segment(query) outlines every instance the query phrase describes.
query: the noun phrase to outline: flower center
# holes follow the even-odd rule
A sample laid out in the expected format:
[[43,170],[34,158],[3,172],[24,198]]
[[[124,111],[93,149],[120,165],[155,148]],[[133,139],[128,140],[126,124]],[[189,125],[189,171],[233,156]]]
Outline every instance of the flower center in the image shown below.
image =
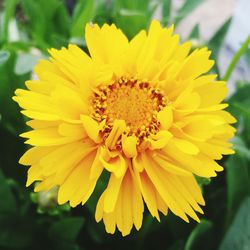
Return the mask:
[[157,113],[166,106],[166,100],[163,94],[159,89],[151,87],[149,83],[136,80],[129,80],[122,78],[119,81],[109,85],[100,86],[94,90],[94,94],[92,100],[93,111],[92,116],[96,121],[101,122],[106,118],[106,124],[103,130],[103,136],[106,138],[112,129],[114,120],[117,119],[125,121],[127,126],[127,134],[137,136],[141,142],[143,138],[151,134],[156,134],[159,130],[160,123],[157,120]]

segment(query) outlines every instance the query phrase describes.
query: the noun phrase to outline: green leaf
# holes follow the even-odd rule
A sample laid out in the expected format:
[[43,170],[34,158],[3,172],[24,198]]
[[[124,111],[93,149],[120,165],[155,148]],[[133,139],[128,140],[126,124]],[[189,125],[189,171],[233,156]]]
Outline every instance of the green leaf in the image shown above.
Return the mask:
[[10,53],[7,51],[5,51],[1,50],[0,53],[0,65],[4,64],[9,58],[10,57]]
[[147,214],[147,215],[144,219],[143,223],[143,227],[141,229],[138,233],[138,239],[140,239],[137,243],[137,249],[144,249],[145,247],[145,242],[148,236],[154,229],[153,225],[154,221],[154,218],[150,215],[152,214]]
[[[14,94],[15,89],[24,85],[24,81],[30,76],[26,75],[18,76],[14,74],[13,70],[15,66],[16,55],[13,51],[9,51],[10,55],[9,59],[4,64],[0,65],[0,97],[1,103],[0,107],[1,123],[2,127],[8,130],[12,133],[16,135],[20,133],[24,127],[23,120],[23,118],[19,111],[17,104],[11,99]],[[6,132],[1,131],[4,136]],[[11,158],[15,158],[14,154]],[[14,148],[11,149],[15,150]]]
[[105,23],[109,23],[109,24],[113,22],[112,20],[113,18],[113,10],[114,4],[108,4],[110,3],[106,0],[97,0],[99,1],[95,1],[95,14],[93,19],[93,23],[97,23],[100,27],[101,26]]
[[4,215],[0,214],[0,248],[2,249],[11,248],[26,249],[32,244],[34,231],[34,227],[32,218],[28,217],[20,217],[16,215]]
[[85,27],[86,23],[92,20],[94,16],[94,1],[92,0],[80,0],[77,4],[74,10],[72,19],[71,36],[74,37],[82,37],[85,31]]
[[229,156],[231,157],[225,162],[226,168],[227,191],[228,201],[228,220],[230,220],[233,216],[239,205],[250,193],[250,186],[249,167],[249,163],[245,157],[245,156],[238,153],[234,154],[236,155]]
[[163,0],[162,13],[162,23],[163,25],[167,25],[171,23],[171,12],[172,0]]
[[15,198],[4,176],[0,168],[0,195],[1,199],[0,206],[0,214],[7,213],[13,213],[17,211],[17,206]]
[[204,0],[186,0],[182,7],[178,10],[176,16],[174,18],[174,22],[176,25],[183,19],[198,7]]
[[53,19],[53,24],[54,22],[53,29],[54,30],[53,35],[55,32],[57,36],[61,35],[63,37],[60,39],[64,39],[69,37],[70,33],[71,24],[71,20],[69,16],[66,8],[62,1],[57,7],[52,19]]
[[22,8],[28,20],[28,22],[27,27],[29,24],[31,34],[36,42],[37,42],[39,46],[46,47],[47,47],[47,42],[46,44],[45,39],[46,29],[50,29],[50,26],[46,27],[46,18],[48,18],[49,13],[42,9],[40,5],[40,0],[35,1],[29,0],[21,0]]
[[228,66],[224,75],[222,78],[222,80],[227,81],[230,79],[231,75],[240,59],[246,52],[250,44],[250,34],[249,34],[244,41],[240,47],[236,52],[231,60],[231,61]]
[[196,250],[202,249],[206,249],[206,247],[204,247],[204,243],[207,238],[209,234],[208,232],[212,229],[213,225],[211,221],[205,220],[201,220],[201,221],[194,229],[189,236],[186,242],[184,250],[193,250],[198,249]]
[[250,162],[250,150],[247,146],[243,139],[239,136],[235,136],[231,141],[233,143],[233,147],[236,152],[237,150],[237,153],[241,156],[247,158]]
[[122,29],[129,39],[131,38],[142,29],[146,29],[148,26],[153,13],[157,5],[157,4],[154,6],[150,6],[150,1],[148,0],[135,0],[137,1],[131,0],[126,1],[120,0],[118,0],[114,2],[114,21],[119,28]]
[[104,170],[99,178],[95,188],[94,191],[93,195],[91,195],[90,199],[87,201],[86,206],[87,206],[89,210],[92,214],[94,216],[96,208],[96,205],[99,199],[99,198],[103,192],[106,188],[109,181],[109,172]]
[[38,60],[42,58],[41,56],[38,56],[27,53],[22,53],[17,56],[16,63],[14,70],[15,74],[20,75],[28,73],[32,71],[34,67],[38,62]]
[[208,44],[209,48],[213,50],[212,57],[215,59],[217,59],[219,51],[220,51],[221,46],[222,46],[226,35],[231,23],[231,19],[233,18],[229,18],[215,33],[212,37],[208,42]]
[[102,242],[104,242],[107,236],[106,231],[105,233],[105,228],[103,223],[96,223],[95,219],[92,217],[94,219],[89,220],[87,226],[87,230],[90,236],[93,241],[99,243],[97,244],[102,244]]
[[8,42],[8,44],[5,44],[4,48],[8,49],[6,50],[15,51],[27,51],[32,47],[32,43],[29,41],[15,41],[11,42]]
[[116,0],[114,3],[114,5],[115,11],[119,11],[120,9],[135,10],[145,10],[145,11],[149,10],[149,8],[150,0],[125,0],[127,1],[121,0]]
[[66,218],[54,223],[50,228],[49,230],[49,234],[51,238],[51,239],[55,239],[57,241],[75,241],[78,235],[78,234],[82,227],[84,223],[84,218],[82,217],[73,217],[71,218]]
[[199,39],[200,35],[200,33],[199,24],[196,24],[193,28],[189,35],[189,38],[198,39]]
[[245,56],[246,56],[246,60],[250,68],[250,49],[249,47],[246,51]]
[[62,0],[50,0],[49,3],[43,0],[35,0],[37,1],[29,0],[22,0],[21,5],[26,17],[28,20],[25,26],[25,29],[28,30],[33,39],[34,43],[40,48],[45,51],[50,47],[59,47],[67,44],[64,42],[62,44],[57,41],[54,41],[54,36],[58,36],[62,37],[58,40],[65,41],[69,38],[70,20],[65,7]]
[[237,212],[232,224],[231,225],[226,234],[220,246],[219,250],[249,250],[250,242],[250,212],[249,214],[250,208],[250,197],[247,197],[240,205],[240,207]]
[[229,111],[235,116],[237,120],[237,124],[235,125],[238,125],[237,132],[239,134],[246,145],[250,145],[250,94],[249,96],[250,90],[250,86],[249,84],[245,84],[237,89],[236,93],[229,99],[230,106],[229,107]]
[[142,29],[144,29],[147,27],[148,19],[144,12],[139,10],[121,9],[116,13],[115,22],[116,22],[118,27],[124,31],[127,36],[127,37],[131,38]]
[[202,185],[207,185],[211,183],[211,178],[207,178],[198,176],[195,176],[195,178],[197,181],[199,185],[204,186]]
[[236,92],[229,100],[230,103],[233,104],[237,102],[238,103],[240,103],[240,105],[243,105],[249,109],[250,107],[250,94],[249,96],[250,90],[250,84],[247,84],[243,86],[238,89],[237,90]]
[[171,250],[182,250],[184,249],[184,245],[185,243],[183,239],[178,239],[176,240],[175,240],[173,244],[169,247],[166,249]]
[[[55,250],[80,250],[79,246],[78,245],[74,243],[70,243],[66,242],[67,243],[63,242],[59,242],[59,243],[55,245]],[[82,247],[81,250],[83,250]]]
[[[6,123],[0,123],[0,149],[1,147],[0,156],[0,168],[2,168],[7,176],[11,176],[15,180],[20,182],[25,183],[25,179],[27,175],[27,169],[23,168],[22,169],[18,163],[19,159],[24,152],[26,147],[21,139],[16,135],[15,135],[8,130],[3,125],[7,126],[6,121],[3,121]],[[6,205],[6,210],[7,209],[11,210],[14,206],[15,205],[12,206]],[[22,130],[22,124],[20,122],[19,126],[19,129]],[[5,205],[1,203],[0,207]],[[6,192],[4,191],[0,191],[0,193],[2,192]],[[16,191],[15,194],[17,194]]]

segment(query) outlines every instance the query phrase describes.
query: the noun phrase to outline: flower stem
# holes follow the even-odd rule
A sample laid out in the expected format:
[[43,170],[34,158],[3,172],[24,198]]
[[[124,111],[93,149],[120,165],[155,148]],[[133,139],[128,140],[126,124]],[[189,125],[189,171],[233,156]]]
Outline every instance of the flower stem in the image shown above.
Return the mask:
[[250,43],[250,35],[249,35],[244,42],[240,48],[235,54],[227,69],[225,74],[223,78],[221,78],[225,81],[229,81],[228,80],[230,77],[234,69],[240,58],[244,53],[248,47]]

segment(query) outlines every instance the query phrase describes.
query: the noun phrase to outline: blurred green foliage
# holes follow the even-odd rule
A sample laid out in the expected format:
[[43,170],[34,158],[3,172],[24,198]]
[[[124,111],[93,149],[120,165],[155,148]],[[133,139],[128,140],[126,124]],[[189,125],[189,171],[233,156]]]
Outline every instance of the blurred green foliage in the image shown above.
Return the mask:
[[[173,15],[171,0],[115,0],[84,0],[74,1],[52,0],[48,1],[40,0],[6,0],[0,2],[0,149],[0,249],[21,249],[25,250],[48,249],[72,250],[83,249],[130,249],[209,250],[213,249],[232,250],[250,249],[250,219],[249,215],[250,201],[250,85],[246,83],[239,83],[235,94],[228,100],[230,104],[230,110],[237,119],[238,132],[234,140],[236,154],[223,159],[221,163],[227,169],[216,178],[211,180],[199,180],[202,186],[207,205],[200,225],[193,222],[187,224],[171,214],[162,218],[161,224],[157,222],[145,211],[143,226],[139,232],[133,231],[130,236],[123,238],[118,233],[113,236],[105,234],[103,223],[97,224],[94,220],[95,194],[85,207],[80,206],[72,210],[68,207],[57,206],[52,195],[40,194],[35,199],[32,190],[25,188],[26,174],[26,168],[18,165],[18,160],[26,149],[25,145],[18,135],[26,129],[24,117],[20,114],[17,106],[11,99],[16,88],[24,86],[24,82],[31,77],[33,67],[40,58],[47,57],[47,49],[51,47],[59,48],[70,43],[75,43],[86,49],[84,38],[84,27],[86,23],[92,21],[101,25],[106,22],[115,24],[122,29],[129,38],[133,37],[139,30],[147,28],[156,9],[160,10],[162,17],[162,24],[167,25],[173,23],[177,25],[200,4],[203,0],[186,0],[184,5]],[[197,24],[191,33],[189,38],[198,40],[197,46],[206,45],[213,50],[213,59],[217,58],[225,36],[230,24],[230,19],[219,29],[209,41],[200,41],[199,34],[199,28]],[[220,76],[220,72],[216,64],[213,70]],[[250,63],[249,49],[246,54]],[[99,186],[95,192],[100,193]]]

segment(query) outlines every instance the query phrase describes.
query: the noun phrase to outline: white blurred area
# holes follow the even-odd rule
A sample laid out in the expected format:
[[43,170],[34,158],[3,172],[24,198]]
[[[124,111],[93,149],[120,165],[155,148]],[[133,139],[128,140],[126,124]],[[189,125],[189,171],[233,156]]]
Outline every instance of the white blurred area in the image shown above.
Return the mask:
[[[201,39],[207,41],[219,28],[227,20],[232,16],[233,16],[232,22],[227,34],[221,51],[219,57],[219,66],[222,76],[223,76],[233,56],[250,33],[250,0],[205,0],[202,4],[185,18],[178,26],[176,32],[180,33],[182,38],[186,38],[190,33],[195,24],[199,23]],[[250,68],[242,57],[234,71],[228,84],[229,88],[229,95],[234,92],[236,81],[243,80],[250,81]],[[183,4],[184,0],[173,0],[174,10],[178,9]]]
[[[199,24],[201,39],[205,41],[209,39],[220,26],[234,14],[236,3],[237,5],[237,0],[204,0],[204,2],[191,13],[178,25],[177,32],[181,33],[184,38],[188,36],[192,29],[197,23]],[[182,0],[173,0],[173,9],[178,9],[186,1]]]

